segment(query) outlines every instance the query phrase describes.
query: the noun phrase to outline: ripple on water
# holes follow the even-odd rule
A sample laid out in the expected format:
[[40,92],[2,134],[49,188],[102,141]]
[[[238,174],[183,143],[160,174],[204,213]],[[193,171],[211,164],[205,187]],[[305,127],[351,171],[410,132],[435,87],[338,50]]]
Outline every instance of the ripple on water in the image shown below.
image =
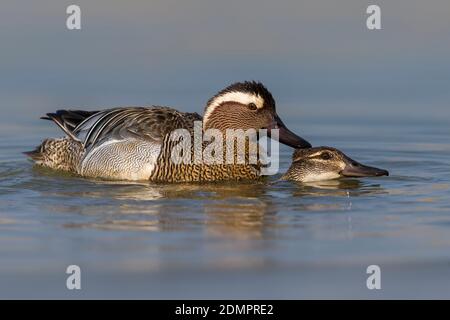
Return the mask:
[[[0,250],[0,254],[13,252],[14,242],[25,256],[9,262],[33,265],[61,259],[65,251],[81,253],[87,260],[109,265],[111,261],[140,261],[133,268],[143,270],[149,265],[176,269],[181,265],[207,269],[211,266],[219,266],[228,259],[239,261],[257,261],[257,269],[290,264],[298,266],[306,262],[330,266],[338,263],[360,261],[390,261],[409,257],[439,259],[446,256],[450,242],[448,213],[450,208],[448,164],[438,146],[430,146],[428,155],[404,146],[400,151],[390,146],[386,152],[381,144],[375,149],[367,147],[363,140],[359,146],[350,144],[349,152],[356,160],[391,170],[391,176],[379,178],[345,179],[306,184],[288,182],[260,183],[164,184],[100,181],[33,167],[22,156],[0,157],[0,243],[7,243]],[[288,167],[291,153],[282,150],[282,171]]]

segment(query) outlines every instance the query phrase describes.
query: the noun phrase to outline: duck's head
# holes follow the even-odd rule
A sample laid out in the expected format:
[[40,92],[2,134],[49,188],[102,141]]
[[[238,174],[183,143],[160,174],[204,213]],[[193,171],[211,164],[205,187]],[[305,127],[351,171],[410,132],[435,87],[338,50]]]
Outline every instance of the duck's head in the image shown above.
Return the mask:
[[239,82],[231,85],[221,91],[211,98],[207,103],[203,120],[203,129],[205,130],[214,128],[224,132],[228,129],[240,129],[244,130],[253,129],[257,130],[262,129],[266,129],[270,137],[272,129],[279,129],[279,142],[295,148],[310,148],[311,144],[288,129],[277,114],[275,101],[271,93],[260,82]]
[[335,179],[343,177],[357,177],[388,176],[389,172],[385,170],[372,167],[366,166],[348,157],[344,153],[337,149],[329,147],[317,147],[313,148],[296,150],[293,155],[293,163],[286,173],[282,178],[284,180],[291,180],[301,182],[311,182]]

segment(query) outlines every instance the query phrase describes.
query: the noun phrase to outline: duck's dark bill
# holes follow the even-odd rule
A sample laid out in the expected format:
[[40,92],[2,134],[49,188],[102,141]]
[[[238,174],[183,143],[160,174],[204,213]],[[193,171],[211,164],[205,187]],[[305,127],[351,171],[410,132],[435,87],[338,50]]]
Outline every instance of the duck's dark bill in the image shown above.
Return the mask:
[[348,160],[351,160],[347,162],[346,165],[345,169],[341,172],[341,175],[347,177],[361,177],[382,176],[389,176],[389,172],[386,170],[381,169],[373,167],[366,166],[359,163],[350,159]]
[[307,148],[311,148],[313,146],[309,142],[300,137],[289,130],[284,124],[278,116],[276,116],[272,124],[268,129],[268,136],[271,137],[271,129],[279,129],[279,142],[291,147],[301,149]]

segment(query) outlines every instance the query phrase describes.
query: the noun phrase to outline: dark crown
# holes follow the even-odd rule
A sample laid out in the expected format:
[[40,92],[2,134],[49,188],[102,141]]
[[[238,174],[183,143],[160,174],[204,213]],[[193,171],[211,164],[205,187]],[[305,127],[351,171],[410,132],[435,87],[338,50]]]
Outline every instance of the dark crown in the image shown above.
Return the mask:
[[230,92],[242,92],[249,93],[261,96],[267,104],[272,105],[275,109],[275,101],[272,95],[269,91],[261,82],[251,81],[247,81],[243,82],[237,82],[230,85],[224,89],[219,92],[214,96],[208,100],[207,105],[208,106],[211,104],[213,100],[220,96]]

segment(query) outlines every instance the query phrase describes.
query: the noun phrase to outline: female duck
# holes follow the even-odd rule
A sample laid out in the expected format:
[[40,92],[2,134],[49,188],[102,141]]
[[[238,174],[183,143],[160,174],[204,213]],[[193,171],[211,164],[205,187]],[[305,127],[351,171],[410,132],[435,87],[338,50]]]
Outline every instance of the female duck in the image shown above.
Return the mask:
[[313,148],[296,150],[293,155],[293,162],[287,172],[281,178],[281,180],[289,180],[301,182],[314,182],[335,179],[343,177],[358,177],[381,176],[388,176],[389,172],[385,170],[363,165],[350,158],[338,149],[327,147],[317,147]]
[[55,113],[49,113],[44,119],[52,120],[68,135],[61,139],[46,139],[36,150],[26,153],[36,164],[50,168],[72,172],[83,176],[119,180],[146,180],[168,182],[210,181],[256,179],[260,176],[259,165],[243,164],[222,164],[218,165],[174,163],[169,159],[175,144],[169,138],[171,132],[177,129],[186,129],[193,135],[195,121],[201,121],[203,131],[214,128],[224,134],[229,129],[267,129],[269,134],[271,129],[279,129],[279,142],[295,148],[307,148],[311,146],[308,142],[288,130],[276,113],[275,101],[271,94],[261,83],[253,82],[234,83],[218,93],[208,101],[203,118],[196,113],[184,113],[168,107],[133,107],[109,109],[101,111],[60,110]]

